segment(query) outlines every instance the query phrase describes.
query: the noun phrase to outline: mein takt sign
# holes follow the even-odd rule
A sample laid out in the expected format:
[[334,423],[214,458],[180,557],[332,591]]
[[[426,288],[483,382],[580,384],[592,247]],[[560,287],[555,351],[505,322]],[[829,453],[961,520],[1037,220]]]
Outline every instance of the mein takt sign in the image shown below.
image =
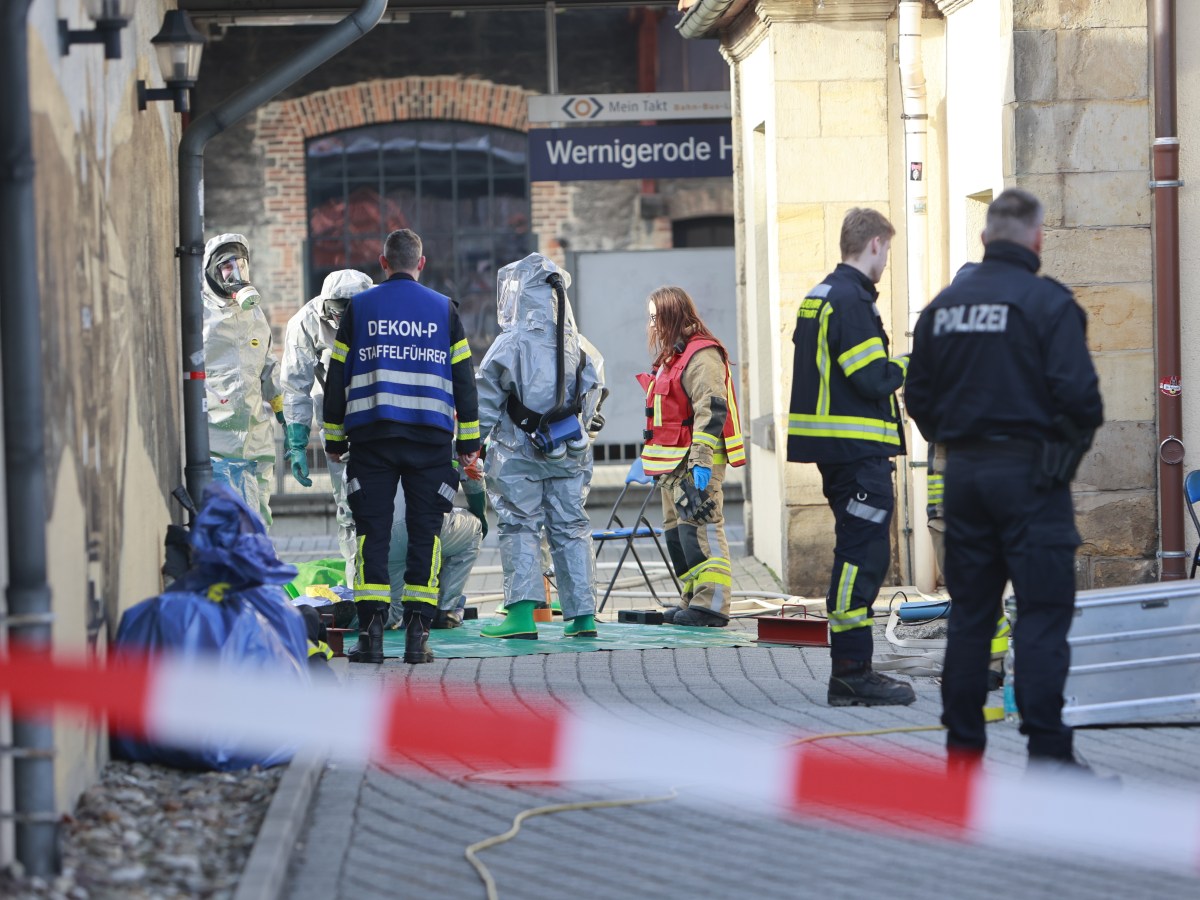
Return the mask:
[[730,123],[712,124],[536,129],[529,131],[530,181],[560,181],[731,176],[733,147]]

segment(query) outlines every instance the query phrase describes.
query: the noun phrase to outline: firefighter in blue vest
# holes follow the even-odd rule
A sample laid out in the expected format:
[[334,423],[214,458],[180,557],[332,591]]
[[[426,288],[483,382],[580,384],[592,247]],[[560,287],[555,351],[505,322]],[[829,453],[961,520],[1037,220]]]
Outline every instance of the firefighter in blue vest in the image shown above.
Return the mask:
[[408,545],[402,596],[406,637],[404,661],[413,665],[433,660],[426,641],[438,608],[441,526],[459,484],[452,460],[455,453],[464,469],[477,461],[480,444],[478,402],[470,348],[453,301],[417,282],[426,262],[420,237],[406,228],[388,234],[380,260],[386,281],[353,297],[339,325],[327,377],[324,411],[325,449],[335,462],[348,452],[347,491],[358,539],[355,593],[360,629],[358,646],[348,654],[350,662],[379,663],[383,658],[382,638],[390,603],[388,556],[397,484],[404,491]]
[[787,450],[788,461],[817,463],[825,496],[835,517],[834,567],[827,596],[832,666],[826,701],[832,706],[910,705],[916,698],[911,686],[873,670],[872,607],[891,564],[890,527],[894,509],[893,458],[906,452],[894,393],[904,382],[908,358],[890,358],[888,340],[876,304],[878,283],[886,267],[894,228],[883,215],[872,209],[854,208],[846,213],[840,234],[841,263],[801,301],[793,339],[795,350]]

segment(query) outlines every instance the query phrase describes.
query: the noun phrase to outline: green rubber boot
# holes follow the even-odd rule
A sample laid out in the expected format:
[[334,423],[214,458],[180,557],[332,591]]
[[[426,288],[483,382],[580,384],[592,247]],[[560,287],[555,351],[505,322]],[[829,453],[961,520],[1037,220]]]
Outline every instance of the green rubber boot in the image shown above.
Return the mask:
[[577,616],[567,621],[564,627],[564,637],[597,637],[598,635],[594,615],[589,614]]
[[505,607],[505,617],[503,622],[482,627],[480,633],[483,637],[503,639],[517,639],[536,640],[538,635],[533,613],[537,601],[527,600],[513,602]]
[[550,604],[550,608],[552,612],[552,615],[561,616],[562,614],[561,602],[557,599],[553,599]]

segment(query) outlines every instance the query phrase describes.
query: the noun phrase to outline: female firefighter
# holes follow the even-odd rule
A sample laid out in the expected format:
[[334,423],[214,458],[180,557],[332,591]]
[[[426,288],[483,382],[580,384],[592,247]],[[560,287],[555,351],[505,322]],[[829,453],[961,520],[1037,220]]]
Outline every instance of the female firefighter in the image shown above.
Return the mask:
[[679,606],[666,611],[665,620],[676,625],[724,627],[728,622],[731,602],[731,570],[724,526],[722,485],[727,465],[744,466],[745,454],[727,352],[702,321],[691,298],[683,288],[667,286],[655,290],[648,299],[648,332],[654,372],[637,377],[645,391],[647,420],[642,457],[644,471],[660,480],[665,536],[673,566],[684,587]]

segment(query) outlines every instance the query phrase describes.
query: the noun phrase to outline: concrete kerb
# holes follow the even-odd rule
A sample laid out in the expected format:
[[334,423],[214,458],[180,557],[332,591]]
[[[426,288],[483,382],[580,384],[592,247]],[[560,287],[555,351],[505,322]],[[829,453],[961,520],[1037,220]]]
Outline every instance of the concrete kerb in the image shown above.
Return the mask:
[[234,900],[279,900],[286,886],[288,869],[295,846],[301,835],[314,794],[327,762],[326,754],[301,754],[293,759],[281,780],[260,827],[249,858],[238,882]]

